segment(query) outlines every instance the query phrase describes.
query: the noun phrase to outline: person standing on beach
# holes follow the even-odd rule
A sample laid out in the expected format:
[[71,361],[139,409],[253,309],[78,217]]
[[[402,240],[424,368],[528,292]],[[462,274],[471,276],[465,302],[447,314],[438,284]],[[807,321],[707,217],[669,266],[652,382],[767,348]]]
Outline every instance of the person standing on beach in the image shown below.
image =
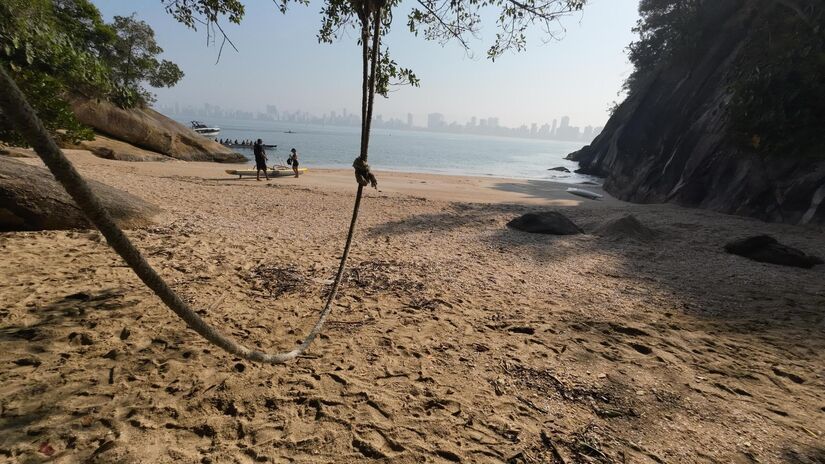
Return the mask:
[[258,139],[254,145],[253,150],[255,158],[257,172],[256,173],[256,179],[260,182],[260,171],[263,170],[265,177],[267,181],[269,180],[267,172],[267,168],[266,163],[267,158],[263,146],[262,139]]
[[291,154],[288,161],[292,166],[293,171],[295,175],[294,177],[298,178],[299,176],[298,165],[299,165],[298,156],[297,152],[295,148],[291,148]]

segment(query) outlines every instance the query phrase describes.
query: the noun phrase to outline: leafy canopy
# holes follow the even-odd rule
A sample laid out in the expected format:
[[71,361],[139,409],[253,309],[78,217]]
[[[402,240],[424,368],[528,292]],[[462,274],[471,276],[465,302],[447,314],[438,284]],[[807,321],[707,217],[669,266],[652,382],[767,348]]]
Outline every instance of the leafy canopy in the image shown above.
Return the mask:
[[117,88],[126,90],[128,98],[136,98],[137,101],[128,101],[127,104],[146,103],[154,100],[154,96],[141,85],[145,82],[155,88],[173,86],[183,77],[183,73],[177,65],[167,60],[158,61],[157,56],[164,51],[155,40],[153,29],[144,21],[137,20],[134,15],[126,17],[115,16],[111,27],[114,31],[116,38],[111,42],[111,46],[104,56],[104,60],[110,68],[110,77]]
[[[584,7],[588,0],[415,0],[407,16],[407,27],[412,34],[444,44],[452,40],[457,41],[466,51],[470,51],[469,40],[477,36],[482,28],[482,11],[494,11],[497,17],[496,24],[498,31],[493,42],[487,50],[487,58],[494,60],[509,51],[523,51],[527,45],[526,32],[532,26],[540,28],[548,38],[556,38],[563,28],[559,22],[561,18]],[[400,0],[324,0],[321,9],[321,23],[317,37],[320,43],[329,43],[339,38],[344,30],[360,31],[364,24],[371,25],[370,13],[377,8],[381,8],[380,35],[387,35],[393,20],[393,10],[400,5]],[[200,26],[205,27],[209,38],[220,36],[223,45],[228,39],[220,25],[220,20],[225,17],[230,23],[240,24],[245,12],[243,3],[238,0],[162,0],[167,12],[186,26],[196,29]],[[385,81],[390,82],[397,79],[405,83],[417,84],[418,81],[409,69],[401,68],[390,58],[381,58]],[[310,4],[309,0],[274,0],[281,13],[286,13],[291,3],[306,6]],[[380,55],[387,56],[388,50],[383,50]]]
[[690,54],[696,52],[701,26],[698,22],[700,0],[641,0],[639,6],[640,19],[633,31],[640,37],[628,46],[629,59],[634,66],[634,71],[625,83],[625,89],[631,91],[663,62],[688,59]]
[[802,0],[774,5],[764,17],[754,23],[737,65],[732,85],[733,97],[731,108],[734,136],[753,151],[761,154],[825,158],[825,139],[822,135],[825,127],[825,28],[825,4],[820,0]]
[[[98,9],[88,0],[1,0],[0,5],[0,65],[9,70],[47,127],[61,141],[74,141],[91,138],[92,132],[77,122],[65,98],[72,94],[109,100],[126,107],[144,104],[152,100],[152,94],[145,89],[146,84],[156,87],[173,85],[184,75],[175,64],[155,58],[162,52],[155,41],[153,32],[147,24],[132,17],[116,18],[113,24],[105,24]],[[0,140],[10,143],[22,143],[0,113]]]

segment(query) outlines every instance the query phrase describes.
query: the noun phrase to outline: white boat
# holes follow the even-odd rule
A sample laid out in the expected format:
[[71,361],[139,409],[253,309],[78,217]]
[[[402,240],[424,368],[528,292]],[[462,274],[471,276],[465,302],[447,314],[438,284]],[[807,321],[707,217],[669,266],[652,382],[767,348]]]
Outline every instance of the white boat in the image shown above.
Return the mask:
[[217,127],[211,127],[199,121],[191,121],[191,129],[198,133],[205,136],[212,137],[219,135],[221,129]]

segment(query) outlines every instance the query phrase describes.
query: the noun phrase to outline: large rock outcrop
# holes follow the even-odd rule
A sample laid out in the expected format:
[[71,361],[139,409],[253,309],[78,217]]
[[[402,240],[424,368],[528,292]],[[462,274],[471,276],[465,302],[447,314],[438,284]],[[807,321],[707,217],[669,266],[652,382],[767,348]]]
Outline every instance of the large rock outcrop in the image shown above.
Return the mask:
[[736,62],[750,34],[760,33],[748,27],[759,15],[776,14],[775,10],[763,7],[765,3],[737,0],[709,1],[703,20],[702,53],[694,62],[687,60],[659,68],[647,82],[621,105],[610,119],[602,133],[588,146],[567,157],[580,163],[580,172],[606,177],[604,189],[619,199],[643,203],[673,202],[686,206],[706,208],[726,213],[750,216],[769,221],[799,224],[825,224],[825,160],[778,155],[760,156],[747,151],[732,140],[730,123],[725,110],[730,102],[730,90]]
[[[43,230],[90,228],[89,222],[64,189],[47,169],[26,164],[8,157],[0,157],[0,231]],[[133,195],[95,181],[88,181],[92,189],[98,196],[118,224],[124,228],[133,228],[151,225],[153,216],[161,212],[158,208]]]
[[131,144],[97,134],[93,140],[85,141],[81,141],[78,145],[79,148],[87,150],[96,156],[107,159],[126,161],[164,161],[171,160],[172,158],[153,151],[146,150],[135,146]]
[[80,122],[93,128],[98,132],[112,138],[159,154],[186,161],[210,161],[235,163],[247,161],[243,156],[209,138],[200,135],[181,124],[149,108],[122,109],[108,102],[74,97],[71,102],[74,113]]

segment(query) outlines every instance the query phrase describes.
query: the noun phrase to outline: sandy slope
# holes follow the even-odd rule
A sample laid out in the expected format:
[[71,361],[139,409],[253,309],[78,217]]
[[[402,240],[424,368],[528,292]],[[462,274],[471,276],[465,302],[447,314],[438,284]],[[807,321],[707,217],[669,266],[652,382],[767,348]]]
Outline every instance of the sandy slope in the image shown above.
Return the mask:
[[[382,191],[368,193],[347,279],[330,322],[308,357],[284,366],[259,366],[236,360],[198,338],[153,297],[93,231],[0,234],[0,462],[348,462],[378,460],[408,462],[824,462],[825,451],[825,267],[802,270],[759,264],[720,251],[727,239],[764,232],[815,254],[825,255],[823,230],[778,225],[669,206],[628,205],[614,200],[596,203],[563,194],[564,186],[532,182],[386,173],[380,176]],[[311,325],[333,272],[350,211],[354,187],[350,172],[314,172],[301,179],[282,178],[269,183],[225,178],[222,166],[177,162],[128,164],[72,153],[84,174],[164,206],[158,226],[128,234],[183,295],[202,309],[224,294],[227,300],[204,317],[246,342],[270,350],[290,348]],[[598,236],[544,237],[507,230],[506,221],[539,205],[553,205],[590,232],[609,217],[631,212],[659,234],[652,243]]]

